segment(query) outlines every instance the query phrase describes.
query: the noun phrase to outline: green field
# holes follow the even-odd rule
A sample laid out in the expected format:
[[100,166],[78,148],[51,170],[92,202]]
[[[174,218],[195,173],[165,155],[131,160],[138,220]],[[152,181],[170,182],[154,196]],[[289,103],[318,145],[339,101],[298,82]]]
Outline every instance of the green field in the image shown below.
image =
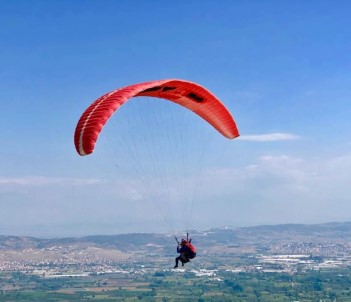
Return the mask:
[[44,278],[20,273],[1,273],[0,278],[0,301],[84,301],[131,301],[216,301],[221,302],[226,301],[251,302],[288,302],[297,301],[301,302],[318,301],[324,302],[331,301],[346,302],[351,301],[351,270],[340,270],[312,271],[294,274],[257,272],[247,273],[232,273],[224,271],[217,271],[215,276],[197,276],[191,272],[160,271],[136,275],[132,274],[105,274],[83,277]]

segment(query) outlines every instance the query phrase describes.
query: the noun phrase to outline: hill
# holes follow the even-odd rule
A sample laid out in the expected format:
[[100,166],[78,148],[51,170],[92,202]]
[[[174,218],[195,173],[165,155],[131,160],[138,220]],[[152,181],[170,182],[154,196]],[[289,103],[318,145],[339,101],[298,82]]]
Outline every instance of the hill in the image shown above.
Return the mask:
[[[217,246],[229,246],[233,247],[246,246],[253,246],[258,247],[266,245],[273,242],[277,244],[283,243],[288,241],[309,242],[331,241],[344,242],[351,241],[351,222],[333,222],[331,223],[309,225],[303,224],[264,225],[251,227],[240,227],[236,228],[226,227],[212,229],[205,231],[192,231],[191,235],[194,239],[195,244],[204,250]],[[44,239],[22,236],[0,236],[0,250],[44,249],[56,246],[69,246],[92,247],[107,249],[116,249],[122,252],[130,252],[162,250],[163,253],[174,252],[174,240],[173,235],[165,234],[141,233],[132,233],[130,234],[87,236],[79,238],[60,238]]]

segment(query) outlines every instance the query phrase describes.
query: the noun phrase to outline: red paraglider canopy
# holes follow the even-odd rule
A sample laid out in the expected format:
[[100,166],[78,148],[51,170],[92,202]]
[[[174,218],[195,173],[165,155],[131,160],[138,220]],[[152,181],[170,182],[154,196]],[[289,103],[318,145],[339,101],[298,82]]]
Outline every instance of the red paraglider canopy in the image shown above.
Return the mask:
[[220,100],[213,95],[210,91],[199,85],[188,81],[172,79],[170,80],[161,80],[142,83],[132,85],[112,91],[102,96],[90,105],[83,114],[78,122],[74,137],[75,145],[77,152],[81,155],[87,155],[93,152],[96,141],[103,127],[114,112],[122,105],[132,97],[145,96],[161,98],[171,101],[187,108],[197,114],[209,123],[223,135],[230,139],[238,137],[239,133],[235,123],[230,113]]

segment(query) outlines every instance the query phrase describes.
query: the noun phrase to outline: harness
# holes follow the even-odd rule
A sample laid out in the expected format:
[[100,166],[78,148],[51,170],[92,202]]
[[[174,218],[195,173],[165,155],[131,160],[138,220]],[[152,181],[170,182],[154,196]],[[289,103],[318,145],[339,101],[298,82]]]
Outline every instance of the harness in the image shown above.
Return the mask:
[[191,258],[195,258],[196,254],[196,250],[194,246],[189,242],[187,241],[185,244],[185,245],[188,249],[188,253],[187,254],[188,258],[193,259]]

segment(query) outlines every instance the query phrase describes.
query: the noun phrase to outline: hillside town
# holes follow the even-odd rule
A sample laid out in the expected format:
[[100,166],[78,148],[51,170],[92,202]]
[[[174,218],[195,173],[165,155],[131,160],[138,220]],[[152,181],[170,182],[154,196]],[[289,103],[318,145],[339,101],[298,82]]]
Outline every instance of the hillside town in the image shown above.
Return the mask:
[[[76,245],[57,245],[39,249],[31,248],[20,250],[0,249],[0,271],[7,272],[22,272],[26,274],[33,274],[47,278],[71,275],[70,276],[113,273],[130,274],[140,274],[154,272],[161,270],[171,270],[174,259],[171,254],[165,255],[161,253],[159,255],[155,254],[150,257],[150,249],[144,247],[139,252],[125,253],[117,250],[94,247],[87,247]],[[351,245],[347,243],[324,242],[320,243],[292,242],[281,244],[271,244],[264,247],[257,247],[257,252],[242,252],[245,247],[237,247],[241,252],[230,251],[230,247],[222,247],[226,251],[223,255],[207,250],[203,255],[200,248],[197,258],[184,269],[196,274],[210,274],[215,275],[219,270],[233,273],[258,271],[267,272],[281,272],[292,274],[298,271],[317,270],[332,268],[346,268],[351,266]],[[211,268],[216,264],[216,269]],[[268,250],[263,253],[264,249]]]

